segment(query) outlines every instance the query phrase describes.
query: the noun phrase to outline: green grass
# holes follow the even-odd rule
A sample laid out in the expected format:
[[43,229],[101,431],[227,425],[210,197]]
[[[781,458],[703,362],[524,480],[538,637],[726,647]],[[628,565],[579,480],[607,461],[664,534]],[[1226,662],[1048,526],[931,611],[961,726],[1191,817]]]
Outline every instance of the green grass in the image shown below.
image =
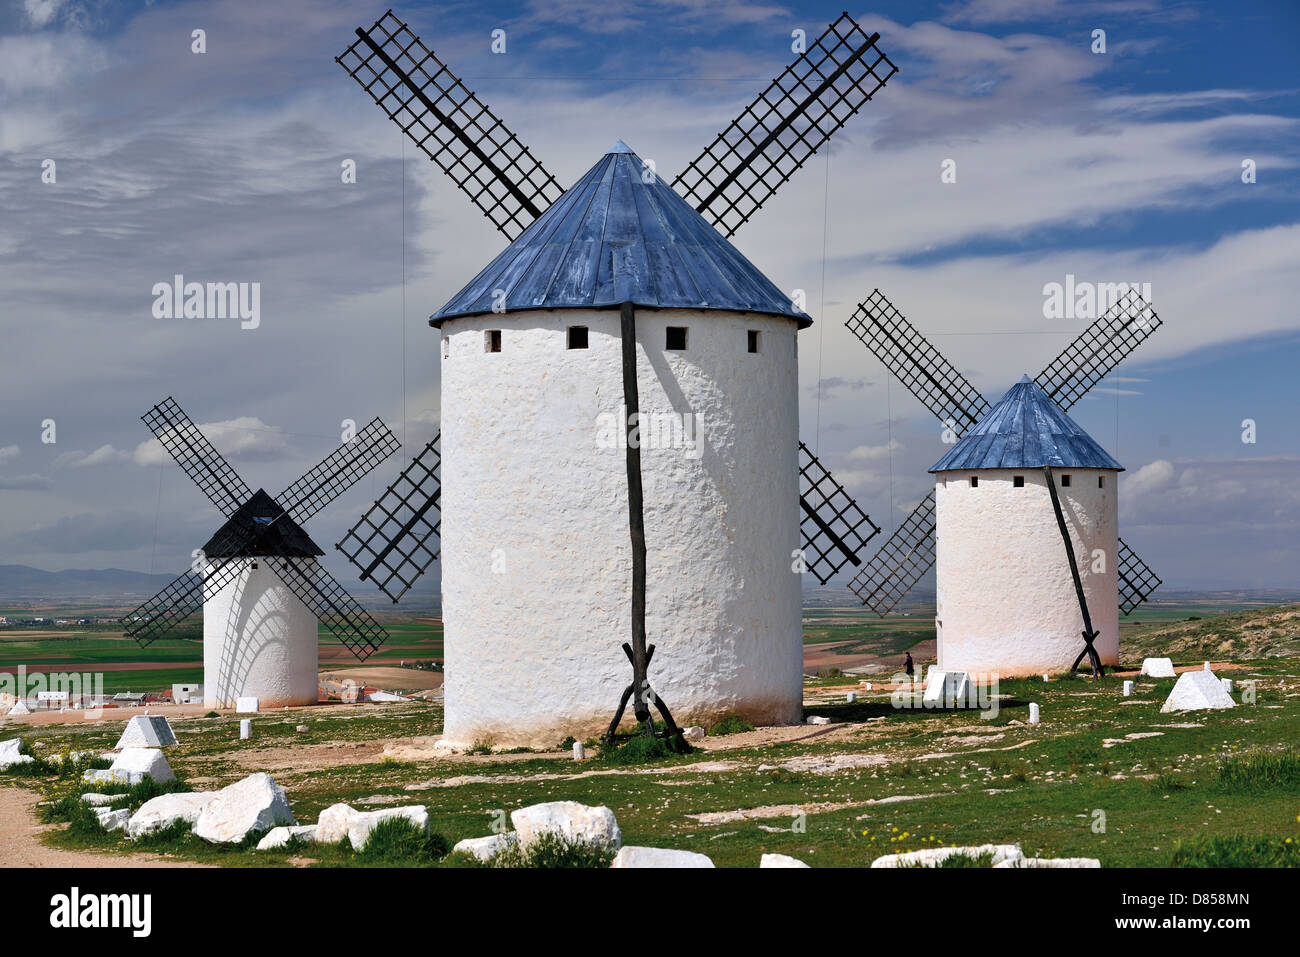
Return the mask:
[[1253,749],[1243,754],[1231,756],[1220,765],[1217,772],[1217,785],[1224,790],[1247,793],[1253,793],[1266,790],[1279,790],[1294,793],[1300,790],[1300,753],[1293,750],[1275,751]]
[[1300,844],[1280,838],[1200,835],[1187,841],[1177,843],[1169,863],[1175,867],[1218,868],[1300,868]]
[[721,736],[754,731],[755,727],[749,722],[735,714],[728,714],[708,730],[707,734],[711,736]]

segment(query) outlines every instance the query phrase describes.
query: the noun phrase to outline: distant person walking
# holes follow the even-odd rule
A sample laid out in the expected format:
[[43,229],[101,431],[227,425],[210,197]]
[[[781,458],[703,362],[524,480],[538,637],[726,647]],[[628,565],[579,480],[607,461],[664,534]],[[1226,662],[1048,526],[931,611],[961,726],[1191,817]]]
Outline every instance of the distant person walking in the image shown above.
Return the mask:
[[910,651],[906,653],[905,662],[905,672],[908,677],[909,681],[914,680],[914,664]]

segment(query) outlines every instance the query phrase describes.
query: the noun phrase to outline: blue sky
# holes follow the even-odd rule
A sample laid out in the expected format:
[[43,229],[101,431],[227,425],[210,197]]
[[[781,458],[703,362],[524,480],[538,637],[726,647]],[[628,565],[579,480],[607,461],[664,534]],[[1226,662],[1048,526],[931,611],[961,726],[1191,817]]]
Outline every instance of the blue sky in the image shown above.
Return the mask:
[[[1042,287],[1071,273],[1083,281],[1147,281],[1165,326],[1072,414],[1129,468],[1120,484],[1122,535],[1173,587],[1294,586],[1300,567],[1300,407],[1294,372],[1300,353],[1295,283],[1300,255],[1298,4],[1129,1],[960,0],[850,7],[902,71],[734,240],[783,289],[804,288],[816,326],[800,336],[802,434],[887,530],[926,492],[926,470],[943,452],[936,423],[843,327],[855,304],[878,286],[990,399],[1048,362],[1085,324],[1042,318]],[[336,445],[340,419],[382,416],[415,448],[434,432],[439,412],[435,333],[423,322],[501,248],[503,240],[332,61],[388,5],[322,2],[118,4],[91,0],[19,0],[0,7],[0,294],[7,341],[0,384],[0,563],[177,571],[217,524],[216,511],[148,445],[139,414],[170,392],[203,424],[251,483],[276,491]],[[533,3],[402,4],[397,10],[567,185],[619,137],[671,176],[789,62],[792,29],[816,36],[841,7],[821,4],[559,0]],[[256,331],[220,323],[161,323],[150,315],[150,286],[174,275],[262,282],[265,321]],[[398,467],[396,460],[315,520],[313,536],[332,543]],[[341,159],[357,160],[358,183],[339,184]],[[58,443],[41,444],[39,423],[57,419]],[[207,31],[207,53],[189,52],[194,28]],[[490,53],[490,32],[505,29],[507,53]],[[45,158],[57,160],[57,184],[40,183]],[[1241,183],[1242,159],[1256,160],[1257,183]],[[957,183],[939,182],[944,159],[957,161]],[[1106,30],[1107,53],[1090,52],[1092,30]],[[1257,443],[1240,442],[1245,418],[1257,421]]]

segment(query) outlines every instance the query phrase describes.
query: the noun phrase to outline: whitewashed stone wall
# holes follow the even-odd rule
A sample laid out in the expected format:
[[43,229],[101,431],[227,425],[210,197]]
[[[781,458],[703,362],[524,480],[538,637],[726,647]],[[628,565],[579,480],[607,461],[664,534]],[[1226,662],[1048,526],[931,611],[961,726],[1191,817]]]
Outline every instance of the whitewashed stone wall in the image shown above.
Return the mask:
[[[936,473],[938,666],[943,669],[1015,676],[1067,670],[1083,646],[1081,614],[1065,552],[1042,469],[955,471]],[[1094,643],[1106,665],[1116,664],[1118,655],[1117,558],[1117,472],[1092,469],[1054,469],[1058,492],[1075,552],[1094,628],[1101,633]],[[1093,572],[1095,548],[1105,553],[1105,572]],[[1026,485],[1015,489],[1012,478],[1023,474]],[[1073,477],[1069,488],[1059,487],[1064,473]],[[978,487],[970,487],[970,476],[978,476]],[[1098,489],[1098,476],[1104,477],[1104,487]]]
[[[570,733],[580,738],[603,731],[632,672],[620,644],[630,640],[631,557],[624,448],[598,448],[599,415],[606,413],[614,436],[622,401],[620,324],[618,310],[559,310],[476,317],[447,321],[442,362],[442,555],[446,677],[445,739],[457,744],[553,745]],[[658,646],[649,676],[681,725],[707,722],[734,711],[757,723],[792,722],[800,717],[802,657],[799,576],[790,569],[798,534],[796,323],[791,319],[715,312],[637,310],[638,381],[641,413],[689,412],[702,417],[703,454],[692,459],[682,449],[642,448],[648,559],[647,640]],[[665,351],[666,326],[688,327],[687,351]],[[587,325],[589,349],[566,349],[567,326]],[[485,352],[486,331],[502,330],[502,352]],[[748,354],[746,332],[760,331],[760,353]]]
[[[241,559],[246,567],[216,593],[205,585],[204,622],[204,706],[211,708],[234,708],[238,697],[257,697],[261,709],[316,703],[318,692],[318,624],[315,615],[287,588],[269,564],[275,559],[258,558],[256,570],[251,568],[252,559]],[[298,558],[299,564],[315,563],[315,558]]]

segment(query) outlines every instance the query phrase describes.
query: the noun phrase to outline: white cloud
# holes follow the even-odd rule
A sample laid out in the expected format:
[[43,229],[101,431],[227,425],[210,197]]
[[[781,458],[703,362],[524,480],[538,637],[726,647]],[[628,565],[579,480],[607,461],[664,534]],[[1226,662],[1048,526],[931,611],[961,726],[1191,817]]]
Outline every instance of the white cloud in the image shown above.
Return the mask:
[[130,461],[133,456],[129,451],[119,450],[110,444],[105,444],[90,452],[78,450],[63,453],[56,458],[54,463],[57,468],[72,468],[76,469]]
[[[277,427],[269,426],[259,418],[246,416],[223,421],[199,424],[198,428],[224,457],[231,461],[263,461],[288,458],[294,453],[284,432]],[[133,455],[136,464],[143,466],[170,464],[174,461],[158,439],[150,439],[137,446]]]
[[852,461],[867,462],[885,461],[902,451],[902,444],[896,439],[891,439],[886,443],[879,445],[863,445],[855,447],[847,453],[847,458]]
[[12,444],[6,446],[0,447],[0,464],[19,456],[20,452],[20,447],[16,444]]
[[50,488],[52,484],[48,478],[37,474],[27,474],[10,477],[0,477],[0,489],[7,490],[41,490]]
[[23,0],[24,10],[31,25],[37,28],[43,27],[52,21],[64,3],[64,0]]

